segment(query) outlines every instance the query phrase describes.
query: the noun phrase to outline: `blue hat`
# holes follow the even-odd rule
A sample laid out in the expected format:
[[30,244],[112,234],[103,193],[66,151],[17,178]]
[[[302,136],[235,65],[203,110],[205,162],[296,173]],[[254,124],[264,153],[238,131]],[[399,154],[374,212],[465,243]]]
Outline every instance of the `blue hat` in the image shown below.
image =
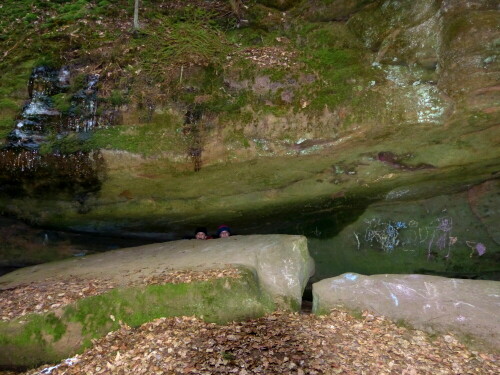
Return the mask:
[[217,232],[217,236],[221,236],[219,235],[224,231],[226,231],[230,233],[231,235],[231,228],[226,225],[222,225],[218,227]]

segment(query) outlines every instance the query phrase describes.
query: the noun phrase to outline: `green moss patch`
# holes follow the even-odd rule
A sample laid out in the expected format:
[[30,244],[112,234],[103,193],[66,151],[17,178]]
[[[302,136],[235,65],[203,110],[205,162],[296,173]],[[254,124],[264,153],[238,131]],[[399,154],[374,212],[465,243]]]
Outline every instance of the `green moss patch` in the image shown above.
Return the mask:
[[151,121],[137,125],[121,126],[111,127],[97,130],[88,144],[89,147],[107,149],[127,151],[148,156],[165,153],[180,154],[186,153],[188,147],[187,140],[182,133],[182,124],[178,118],[165,112],[164,114],[152,114]]

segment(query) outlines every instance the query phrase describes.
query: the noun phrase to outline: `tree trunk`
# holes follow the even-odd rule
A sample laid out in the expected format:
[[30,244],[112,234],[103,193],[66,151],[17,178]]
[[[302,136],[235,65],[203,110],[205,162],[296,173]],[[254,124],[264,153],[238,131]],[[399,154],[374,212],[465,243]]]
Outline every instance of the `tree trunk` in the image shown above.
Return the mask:
[[138,16],[139,14],[139,1],[141,0],[135,0],[134,12],[133,27],[136,31],[137,30],[140,28]]
[[233,13],[235,15],[238,20],[238,23],[241,19],[242,13],[241,7],[242,9],[242,4],[240,0],[229,0],[230,5]]

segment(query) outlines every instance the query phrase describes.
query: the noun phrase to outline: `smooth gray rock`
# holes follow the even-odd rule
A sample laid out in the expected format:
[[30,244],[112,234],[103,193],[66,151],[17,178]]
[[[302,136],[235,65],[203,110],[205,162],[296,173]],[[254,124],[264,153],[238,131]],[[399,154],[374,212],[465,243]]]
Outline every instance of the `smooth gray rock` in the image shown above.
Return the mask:
[[389,274],[366,276],[354,273],[346,273],[340,276],[323,280],[313,285],[313,312],[318,313],[325,312],[332,308],[341,306],[353,310],[368,310],[395,320],[403,320],[416,328],[432,332],[451,332],[472,336],[473,341],[477,339],[477,343],[500,348],[500,282],[496,281],[453,279],[441,277],[421,275],[393,275]]
[[308,251],[306,237],[293,235],[250,235],[211,240],[182,240],[110,251],[81,258],[49,263],[21,269],[0,277],[0,289],[10,288],[16,285],[52,278],[66,279],[69,277],[110,279],[119,285],[126,285],[135,278],[155,275],[167,270],[216,268],[226,265],[245,265],[255,270],[262,288],[272,296],[280,308],[299,310],[303,291],[310,277],[314,272],[314,262]]

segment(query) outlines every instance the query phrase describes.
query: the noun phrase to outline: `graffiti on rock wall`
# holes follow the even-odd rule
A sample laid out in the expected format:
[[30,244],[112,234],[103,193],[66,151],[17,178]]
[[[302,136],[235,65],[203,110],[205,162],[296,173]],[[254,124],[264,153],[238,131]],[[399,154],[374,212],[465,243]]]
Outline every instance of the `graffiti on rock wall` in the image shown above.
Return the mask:
[[484,255],[484,254],[486,251],[486,246],[483,244],[479,242],[469,241],[465,241],[466,245],[470,248],[471,248],[471,252],[470,257],[472,257],[475,251],[480,256]]
[[433,234],[428,246],[427,257],[429,261],[431,259],[433,246],[437,248],[439,252],[446,251],[447,249],[447,253],[445,256],[446,260],[450,257],[451,251],[451,247],[456,241],[456,237],[451,237],[451,233],[453,228],[453,220],[447,217],[437,218],[437,224],[433,232]]
[[[368,225],[364,235],[364,241],[371,243],[376,243],[386,252],[392,252],[396,246],[400,243],[399,236],[399,231],[402,229],[407,228],[407,224],[401,221],[393,222],[383,222],[379,219],[373,219],[365,221]],[[359,237],[356,237],[358,241],[358,249],[360,245]]]
[[405,252],[414,251],[419,248],[425,248],[427,252],[427,259],[430,260],[438,254],[443,254],[445,259],[450,259],[453,247],[458,243],[465,243],[471,250],[471,258],[476,252],[479,257],[486,253],[486,247],[483,243],[471,240],[459,241],[459,237],[453,234],[453,218],[445,216],[437,218],[431,224],[423,225],[416,220],[400,221],[384,220],[376,217],[364,220],[365,228],[361,233],[354,231],[353,235],[355,239],[358,250],[366,245],[372,248],[377,248],[387,253],[391,253],[398,248]]

